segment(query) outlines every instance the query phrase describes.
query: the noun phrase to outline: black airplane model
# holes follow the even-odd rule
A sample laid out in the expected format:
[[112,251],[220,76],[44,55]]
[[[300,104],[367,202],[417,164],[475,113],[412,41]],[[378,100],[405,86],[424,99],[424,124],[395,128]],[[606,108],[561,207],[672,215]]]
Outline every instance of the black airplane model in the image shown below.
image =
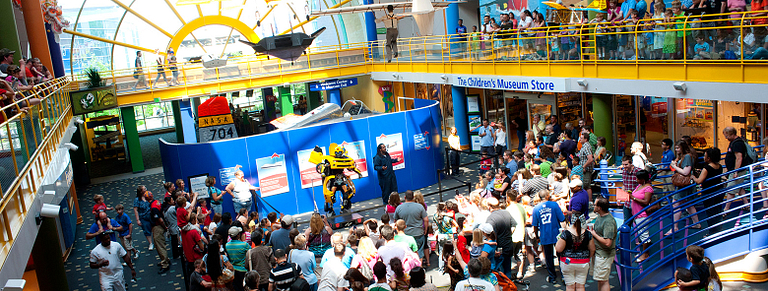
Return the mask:
[[255,51],[255,53],[261,53],[276,57],[284,60],[292,62],[299,58],[312,43],[316,37],[320,35],[326,28],[322,27],[310,35],[303,33],[293,33],[282,35],[267,37],[262,39],[257,43],[240,40],[242,42],[251,46]]

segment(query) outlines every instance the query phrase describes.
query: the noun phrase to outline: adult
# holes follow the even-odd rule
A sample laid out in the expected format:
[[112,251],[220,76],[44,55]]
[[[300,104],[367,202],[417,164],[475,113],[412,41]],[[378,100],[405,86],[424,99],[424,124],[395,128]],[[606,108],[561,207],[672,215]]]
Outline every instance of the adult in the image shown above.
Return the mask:
[[409,282],[411,287],[409,291],[437,291],[438,289],[434,284],[426,282],[426,275],[425,270],[421,267],[416,266],[409,272],[410,278]]
[[[228,237],[228,233],[230,226],[231,228],[232,219],[231,214],[228,212],[224,212],[222,215],[221,221],[219,225],[213,233],[217,234],[223,238],[224,238]],[[225,239],[224,241],[220,242],[223,247],[226,243]]]
[[303,115],[307,113],[307,101],[304,95],[300,95],[298,101],[298,108],[299,114]]
[[[754,162],[747,152],[747,145],[745,140],[737,135],[736,128],[729,126],[724,129],[723,132],[724,137],[729,141],[728,149],[725,158],[725,165],[728,171],[732,171],[753,163]],[[728,183],[726,187],[730,188],[740,186],[744,181],[744,176],[748,174],[746,170],[743,170],[732,173],[728,178]],[[742,199],[743,204],[748,207],[748,199],[745,195],[745,187],[739,187],[738,190],[733,190],[726,195],[728,201],[732,201],[736,194],[743,196]],[[723,212],[727,212],[730,208],[731,202],[726,202]]]
[[598,291],[610,291],[609,279],[611,270],[611,266],[615,257],[615,246],[617,231],[617,222],[609,211],[609,201],[603,197],[598,197],[595,201],[594,211],[598,215],[594,222],[594,227],[588,230],[594,239],[595,252],[593,266],[593,278],[598,284]]
[[[176,56],[171,53],[169,59],[168,57],[168,62],[169,70],[170,68],[172,74],[171,81],[171,86],[178,85],[180,85],[179,80],[178,82],[179,74],[177,63],[178,63],[177,60]],[[168,50],[172,52],[172,49],[168,48],[170,49]]]
[[506,150],[503,154],[503,158],[505,163],[505,166],[508,170],[508,176],[509,178],[513,178],[514,173],[517,172],[518,168],[518,162],[515,158],[513,154],[510,150]]
[[465,51],[467,46],[467,27],[463,25],[463,19],[458,19],[458,24],[456,28],[456,33],[458,37],[456,40],[460,43],[459,44],[461,51]]
[[176,201],[171,197],[165,197],[164,199],[165,201],[163,205],[163,217],[168,227],[168,233],[170,237],[170,240],[172,252],[172,256],[175,260],[183,254],[180,245],[180,229],[178,226],[177,220]]
[[[338,245],[346,245],[346,241],[341,233],[337,232],[338,233],[333,234],[331,238],[331,245],[332,245],[331,249],[328,249],[321,259],[319,265],[321,268],[325,267],[325,264],[335,256],[333,248]],[[351,265],[351,263],[356,253],[349,247],[345,248],[345,252],[342,258],[342,262],[348,269]]]
[[288,262],[292,263],[299,267],[304,278],[310,286],[310,291],[316,291],[318,286],[318,279],[315,273],[316,265],[317,267],[315,256],[316,255],[306,249],[307,245],[307,240],[305,236],[300,233],[294,240],[293,248],[290,251],[288,255]]
[[495,198],[490,198],[486,200],[491,211],[491,213],[486,220],[487,223],[491,225],[496,236],[496,242],[498,247],[501,248],[501,254],[499,258],[496,258],[496,264],[498,269],[509,278],[512,278],[511,260],[514,254],[514,247],[512,239],[513,233],[516,230],[517,222],[508,211],[502,208],[500,202]]
[[249,213],[252,209],[251,207],[253,203],[251,191],[258,191],[259,187],[252,186],[249,181],[244,178],[244,174],[242,170],[237,170],[234,174],[235,179],[226,186],[225,191],[232,196],[233,206],[236,212],[237,211],[242,208],[246,208]]
[[485,152],[491,155],[495,154],[494,144],[495,132],[489,124],[488,120],[484,119],[481,124],[471,129],[470,132],[477,131],[481,139],[480,140],[481,152]]
[[334,253],[334,257],[330,259],[322,269],[322,270],[318,285],[318,291],[334,291],[345,290],[349,286],[349,282],[344,277],[348,269],[342,262],[346,247],[342,244],[338,244],[332,249]]
[[578,144],[573,138],[572,135],[565,133],[560,134],[563,138],[558,147],[559,153],[564,154],[569,168],[573,166],[572,163],[572,155],[576,153],[576,151]]
[[661,145],[662,151],[662,155],[661,164],[659,168],[658,176],[668,176],[670,177],[664,178],[662,182],[667,184],[663,186],[664,192],[668,192],[670,193],[674,191],[674,187],[672,184],[671,177],[672,173],[670,170],[669,165],[675,158],[675,154],[673,150],[674,143],[671,139],[667,138],[662,140]]
[[272,246],[273,250],[280,249],[287,249],[291,245],[290,232],[292,228],[294,221],[291,215],[285,215],[280,221],[281,228],[272,232],[268,242],[268,246]]
[[469,274],[469,278],[458,282],[456,285],[455,291],[488,291],[499,290],[492,283],[487,281],[480,278],[482,271],[482,265],[478,259],[471,259],[467,264],[467,269]]
[[558,134],[554,131],[554,127],[553,126],[549,124],[545,126],[544,137],[544,142],[543,146],[544,146],[550,149],[554,149],[554,145],[557,143],[558,139]]
[[546,127],[546,125],[540,114],[533,114],[532,125],[532,130],[536,139],[537,139],[542,136]]
[[553,131],[555,135],[556,136],[560,136],[560,135],[562,132],[562,128],[559,123],[557,115],[553,114],[551,115],[550,115],[547,125],[552,125],[553,127]]
[[[632,213],[635,217],[634,221],[635,227],[642,224],[647,218],[648,214],[642,209],[649,205],[654,191],[650,182],[649,171],[641,170],[636,173],[639,186],[630,194],[630,199],[632,203]],[[646,250],[651,244],[649,234],[650,225],[644,225],[642,230],[638,231],[639,235],[639,240],[642,245],[643,251],[642,255],[636,260],[639,263],[650,257]]]
[[90,251],[89,264],[90,268],[99,270],[99,280],[102,290],[107,291],[126,291],[126,285],[123,273],[123,268],[119,260],[122,258],[127,266],[131,269],[132,279],[137,276],[129,255],[121,245],[117,243],[112,243],[110,238],[115,233],[111,231],[106,231],[99,234],[100,243]]
[[597,145],[594,153],[594,157],[595,161],[601,161],[608,158],[608,152],[606,147],[605,149],[605,146],[607,142],[606,138],[601,136],[597,138]]
[[150,204],[153,196],[144,185],[137,186],[137,194],[134,200],[133,207],[135,216],[137,223],[141,228],[146,239],[149,245],[148,251],[154,250],[154,245],[152,241],[151,234]]
[[[190,275],[194,269],[194,262],[204,256],[205,244],[202,238],[202,233],[200,229],[196,227],[189,227],[187,228],[182,228],[182,247],[184,255],[184,259],[182,263],[182,270],[184,275],[185,285],[188,286],[189,284]],[[196,216],[191,216],[189,223],[193,225],[196,224],[197,220]]]
[[291,289],[291,285],[298,279],[302,277],[301,268],[295,264],[288,261],[287,255],[284,249],[277,249],[275,252],[276,263],[273,269],[271,270],[269,278],[269,291],[277,290],[278,291],[287,291]]
[[571,213],[576,214],[584,214],[585,216],[589,216],[589,203],[590,197],[586,190],[583,189],[583,183],[580,179],[575,179],[570,181],[569,187],[574,194],[571,199],[569,209]]
[[156,88],[156,84],[160,81],[159,80],[162,75],[167,87],[169,84],[168,79],[165,73],[164,66],[164,61],[163,56],[159,54],[157,50],[156,49],[155,54],[157,54],[156,63],[157,75],[155,80],[154,81],[155,86]]
[[[541,190],[545,190],[549,189],[549,183],[547,179],[541,175],[541,170],[539,166],[535,164],[531,166],[530,171],[533,175],[532,178],[519,184],[522,185],[520,193],[533,197],[533,195],[537,195]],[[523,181],[523,177],[518,177],[519,181]]]
[[501,123],[496,123],[495,137],[494,148],[496,154],[500,154],[504,153],[507,149],[507,134],[505,126]]
[[414,192],[410,190],[405,192],[405,202],[397,207],[393,218],[396,222],[399,219],[403,219],[406,224],[405,234],[412,236],[415,240],[418,247],[419,258],[424,256],[424,249],[427,243],[426,235],[429,224],[427,213],[423,205],[414,202]]
[[590,232],[586,230],[586,218],[584,214],[571,215],[571,223],[569,227],[558,235],[555,249],[559,253],[560,267],[566,287],[566,291],[571,291],[576,290],[581,291],[585,290],[585,286],[590,266],[590,259],[594,255],[595,249],[595,245]]
[[378,19],[379,22],[383,22],[386,29],[386,40],[385,44],[386,52],[386,58],[387,62],[391,62],[392,58],[397,58],[398,56],[397,39],[399,34],[398,27],[398,21],[406,16],[401,16],[395,15],[394,11],[394,7],[392,5],[388,5],[384,16]]
[[220,244],[218,240],[212,238],[207,247],[207,252],[202,259],[206,264],[207,272],[210,277],[215,289],[212,289],[222,291],[230,290],[227,286],[231,281],[233,274],[233,267],[224,253],[220,251]]
[[134,90],[140,85],[144,87],[147,87],[146,81],[146,77],[143,72],[142,56],[142,52],[138,50],[137,49],[134,65],[135,66],[133,76],[137,80],[132,87]]
[[251,233],[251,242],[255,247],[249,250],[246,255],[247,257],[245,265],[250,272],[257,272],[260,276],[259,283],[258,281],[259,290],[267,290],[269,283],[269,276],[272,266],[275,262],[275,255],[274,257],[273,249],[267,246],[262,243],[263,234],[261,230],[256,230]]
[[384,225],[380,231],[381,237],[386,241],[385,244],[378,249],[378,254],[381,261],[384,262],[387,267],[388,273],[391,276],[393,273],[390,267],[390,262],[393,258],[397,258],[403,261],[406,255],[410,250],[407,245],[395,241],[394,238],[395,232],[392,227],[388,225]]
[[216,184],[216,178],[213,176],[207,176],[205,183],[209,196],[209,203],[214,213],[222,214],[223,210],[222,203],[223,199],[223,192],[215,186]]
[[333,230],[327,220],[327,217],[318,213],[313,213],[310,219],[309,227],[305,230],[304,235],[306,239],[306,243],[308,250],[314,254],[318,258],[322,257],[327,250],[331,248],[331,235],[333,234]]
[[583,145],[577,154],[580,160],[580,164],[583,170],[583,174],[581,179],[590,197],[591,197],[592,193],[591,186],[594,163],[593,151],[591,146],[589,143],[589,132],[582,132],[580,141]]
[[448,137],[448,141],[450,149],[449,154],[449,159],[451,172],[449,173],[452,175],[459,175],[459,163],[460,165],[459,151],[461,151],[460,138],[457,134],[457,131],[455,127],[451,127],[450,132],[450,136]]
[[170,269],[170,260],[168,257],[166,247],[166,235],[167,227],[159,201],[155,200],[151,203],[150,217],[152,226],[153,242],[155,245],[160,261],[157,266],[161,267],[157,274],[162,274],[166,272]]
[[517,146],[518,151],[522,151],[525,145],[525,141],[526,139],[525,135],[528,128],[527,112],[524,110],[520,111],[518,117],[514,118],[511,122],[515,126],[518,139],[518,148]]
[[715,178],[723,174],[723,167],[720,165],[721,155],[719,148],[715,147],[705,151],[704,156],[704,160],[705,164],[697,178],[694,178],[694,182],[701,185],[701,195],[704,199],[703,203],[706,208],[708,229],[708,236],[719,232],[722,226],[717,224],[722,221],[721,208],[719,205],[723,200],[722,194],[718,195],[716,193],[723,188],[722,179]]
[[98,214],[99,221],[93,223],[88,231],[85,236],[86,240],[95,239],[97,244],[101,243],[101,234],[106,232],[110,233],[110,240],[117,242],[116,233],[122,232],[125,228],[115,220],[109,218],[106,212],[100,211]]
[[559,231],[560,225],[565,219],[563,214],[559,206],[556,202],[550,200],[550,192],[547,190],[541,190],[538,194],[542,202],[534,207],[532,215],[532,225],[534,229],[534,236],[539,239],[541,247],[544,253],[548,273],[547,282],[554,284],[557,278],[557,275],[554,264],[554,249]]
[[12,51],[6,48],[2,48],[1,50],[0,48],[0,73],[4,74],[8,74],[10,75],[7,70],[9,66],[14,64],[14,57],[15,51]]
[[377,176],[382,193],[382,200],[385,205],[388,203],[390,194],[394,192],[398,192],[396,176],[394,172],[393,163],[399,162],[402,158],[393,159],[388,152],[386,145],[382,144],[377,145],[377,153],[374,159],[374,168],[377,172]]
[[246,268],[246,259],[248,251],[250,247],[245,241],[245,233],[242,227],[238,226],[231,226],[228,232],[231,241],[226,244],[225,248],[229,258],[234,268],[234,278],[233,285],[236,291],[243,291],[243,282],[245,274],[248,270]]
[[[689,144],[682,140],[675,143],[675,147],[676,159],[670,163],[670,168],[678,174],[689,177],[687,178],[690,182],[693,171],[694,160]],[[679,186],[673,197],[673,228],[665,234],[667,235],[671,235],[678,230],[677,222],[679,221],[682,216],[683,209],[680,209],[679,206],[687,201],[688,197],[694,193],[696,187],[688,186]],[[690,228],[700,229],[697,212],[694,205],[691,205],[686,209],[688,213],[693,215],[691,219],[695,225]]]

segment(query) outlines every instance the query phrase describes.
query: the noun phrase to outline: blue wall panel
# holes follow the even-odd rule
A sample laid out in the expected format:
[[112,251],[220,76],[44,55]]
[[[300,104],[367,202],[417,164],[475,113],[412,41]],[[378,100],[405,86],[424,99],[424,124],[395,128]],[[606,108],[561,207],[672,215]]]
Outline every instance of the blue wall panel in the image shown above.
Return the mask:
[[[370,139],[374,144],[376,141],[376,137],[380,136],[383,134],[387,135],[391,134],[402,133],[404,144],[404,153],[406,165],[405,169],[395,170],[395,173],[398,184],[398,192],[402,192],[406,190],[412,189],[412,185],[411,180],[413,176],[411,174],[411,165],[409,159],[410,155],[408,151],[407,135],[405,124],[405,112],[390,113],[392,114],[379,115],[368,118],[369,122],[369,133]],[[375,182],[377,186],[375,190],[377,195],[376,197],[381,197],[381,190],[378,186],[378,177],[375,175],[371,175],[377,177]],[[375,146],[370,149],[372,158],[376,155],[376,148]]]
[[[413,190],[431,185],[437,180],[435,169],[435,164],[433,151],[437,149],[430,144],[428,149],[415,150],[415,142],[414,135],[427,133],[430,135],[434,134],[433,123],[430,115],[415,111],[406,111],[407,143],[406,152],[409,152],[410,154],[407,160],[411,164],[406,163],[406,169],[411,169],[414,176],[420,177],[420,179],[409,179],[413,182],[409,189]],[[431,142],[431,137],[426,139]]]
[[[252,177],[251,183],[258,186],[258,177],[256,159],[270,156],[275,153],[286,155],[286,168],[288,172],[288,182],[291,186],[296,175],[291,175],[298,167],[294,159],[289,158],[295,154],[288,151],[290,149],[289,145],[288,134],[285,132],[273,132],[257,136],[258,138],[245,138],[248,163],[248,168],[243,170],[247,177]],[[276,210],[274,210],[263,203],[264,201],[277,208],[278,211],[288,214],[293,213],[298,213],[296,201],[295,191],[288,192],[264,197],[258,200],[259,211],[263,214]],[[286,201],[291,201],[294,203],[286,203]]]
[[[299,162],[296,153],[301,150],[309,149],[313,149],[316,145],[322,147],[327,151],[331,141],[329,128],[325,126],[312,126],[314,127],[302,128],[288,131],[289,140],[291,141],[290,147],[291,153],[290,159],[293,161],[294,169],[288,169],[289,173],[300,173],[298,166]],[[313,198],[321,211],[324,203],[321,185],[311,188],[301,189],[301,180],[297,178],[292,180],[291,189],[295,190],[298,212],[299,213],[314,211],[314,203],[311,202]]]

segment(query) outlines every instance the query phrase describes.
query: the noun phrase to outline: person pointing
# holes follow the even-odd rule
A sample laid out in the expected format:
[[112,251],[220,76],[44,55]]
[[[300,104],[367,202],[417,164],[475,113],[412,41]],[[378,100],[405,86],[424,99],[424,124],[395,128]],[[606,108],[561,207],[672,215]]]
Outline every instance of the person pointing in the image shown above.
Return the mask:
[[380,186],[382,191],[382,196],[383,204],[387,204],[390,193],[398,193],[396,178],[392,164],[401,161],[401,156],[397,159],[392,159],[388,152],[386,147],[383,143],[378,145],[377,150],[377,154],[374,158],[374,168],[377,172]]
[[396,16],[394,13],[394,9],[393,5],[388,5],[387,10],[385,16],[376,20],[380,22],[383,22],[386,28],[386,41],[385,45],[386,51],[386,58],[387,62],[391,62],[392,58],[392,54],[394,50],[394,58],[397,58],[398,54],[397,43],[397,39],[399,34],[398,29],[398,21],[406,16]]

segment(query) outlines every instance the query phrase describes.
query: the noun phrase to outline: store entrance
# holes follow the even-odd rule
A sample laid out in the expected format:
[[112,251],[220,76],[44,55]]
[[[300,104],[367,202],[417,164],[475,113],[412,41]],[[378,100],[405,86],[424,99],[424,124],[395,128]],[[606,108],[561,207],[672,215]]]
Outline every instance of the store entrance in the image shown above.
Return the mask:
[[[504,97],[507,115],[508,141],[508,149],[523,149],[525,140],[525,132],[531,129],[533,125],[533,115],[537,114],[546,122],[550,115],[555,114],[555,96],[551,94],[538,94],[511,92],[504,92]],[[522,138],[524,144],[519,144]]]

